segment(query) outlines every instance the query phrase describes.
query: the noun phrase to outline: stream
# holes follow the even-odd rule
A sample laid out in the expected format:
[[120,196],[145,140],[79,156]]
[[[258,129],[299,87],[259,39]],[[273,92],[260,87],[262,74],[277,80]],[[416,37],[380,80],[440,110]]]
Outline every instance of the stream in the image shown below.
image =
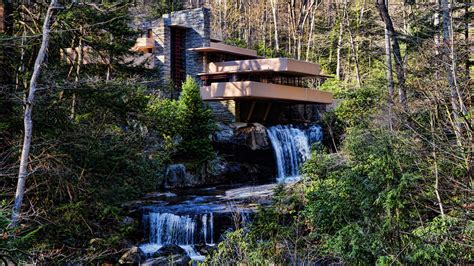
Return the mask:
[[[148,242],[140,245],[140,249],[147,257],[151,257],[162,247],[167,244],[179,245],[193,261],[201,261],[205,259],[204,255],[200,254],[198,246],[214,247],[221,239],[221,237],[226,231],[245,226],[249,221],[252,213],[256,210],[258,206],[271,204],[271,198],[273,190],[279,183],[292,183],[297,181],[301,178],[299,170],[301,164],[311,156],[311,145],[322,140],[322,131],[320,126],[316,125],[305,126],[278,125],[267,128],[267,134],[272,146],[277,167],[277,175],[272,183],[260,185],[241,184],[237,185],[222,185],[203,188],[174,190],[148,195],[148,198],[157,199],[153,204],[142,207],[142,221]],[[167,169],[172,176],[182,176],[186,174],[186,169],[180,166]]]

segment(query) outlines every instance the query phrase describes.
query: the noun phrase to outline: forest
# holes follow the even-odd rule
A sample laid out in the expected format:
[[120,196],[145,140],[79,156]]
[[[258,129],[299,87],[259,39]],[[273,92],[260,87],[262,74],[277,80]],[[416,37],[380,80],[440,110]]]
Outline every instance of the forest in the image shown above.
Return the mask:
[[[320,85],[311,84],[309,88],[331,93],[334,101],[321,116],[317,124],[322,130],[322,141],[310,144],[310,156],[298,166],[301,179],[289,184],[275,184],[267,203],[252,209],[250,222],[238,223],[208,241],[204,217],[213,217],[213,230],[219,228],[217,215],[199,217],[206,246],[199,251],[203,257],[197,262],[174,255],[147,265],[345,265],[474,264],[474,146],[473,73],[474,51],[473,4],[468,0],[204,0],[52,1],[0,1],[0,212],[0,265],[31,263],[48,264],[143,264],[143,251],[136,247],[146,242],[140,212],[130,205],[143,204],[152,193],[179,193],[169,188],[170,165],[182,164],[194,175],[186,174],[184,192],[233,180],[233,185],[251,175],[264,175],[247,162],[224,179],[221,168],[227,158],[216,142],[223,127],[200,94],[200,81],[188,75],[182,85],[162,84],[160,71],[126,60],[142,53],[130,48],[145,34],[136,25],[175,11],[207,8],[211,11],[210,32],[227,45],[256,50],[259,57],[288,58],[318,64],[327,79]],[[68,47],[74,47],[72,60],[67,60]],[[241,213],[231,219],[244,221],[246,217]],[[263,152],[246,160],[259,160]],[[84,50],[93,51],[94,58]]]

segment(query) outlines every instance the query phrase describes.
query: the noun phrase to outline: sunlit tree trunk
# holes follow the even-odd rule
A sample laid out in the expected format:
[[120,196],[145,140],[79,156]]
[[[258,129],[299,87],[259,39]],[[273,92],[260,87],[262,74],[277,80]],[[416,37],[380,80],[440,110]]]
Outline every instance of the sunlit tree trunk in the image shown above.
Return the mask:
[[408,109],[407,102],[406,90],[405,85],[405,76],[403,64],[403,61],[400,50],[397,33],[394,28],[385,0],[376,0],[376,6],[382,19],[389,34],[392,46],[392,52],[394,56],[395,63],[395,67],[397,78],[398,83],[399,99],[400,103],[406,111]]
[[442,26],[443,30],[443,43],[442,47],[443,63],[446,69],[448,83],[451,94],[450,99],[452,110],[453,121],[454,125],[454,129],[457,140],[459,146],[462,146],[462,123],[460,117],[464,112],[464,107],[462,97],[460,94],[459,89],[456,82],[456,72],[455,53],[453,45],[452,34],[452,26],[451,21],[450,8],[448,0],[441,0],[441,6],[443,22]]
[[28,96],[26,98],[24,102],[24,139],[21,154],[18,178],[17,187],[15,195],[15,201],[12,213],[11,227],[16,227],[17,223],[18,223],[21,210],[22,201],[24,196],[26,179],[28,175],[28,162],[32,136],[32,129],[33,125],[32,120],[32,113],[36,90],[37,82],[41,70],[41,66],[44,60],[49,42],[50,23],[52,16],[53,10],[56,6],[57,0],[51,0],[50,4],[45,17],[42,32],[42,43],[35,62],[33,72],[30,81]]
[[274,28],[274,34],[275,48],[278,52],[279,48],[279,44],[278,25],[277,15],[278,9],[278,0],[270,0],[271,7],[272,11],[273,20]]
[[[343,10],[342,14],[339,20],[339,33],[337,45],[336,54],[336,76],[338,80],[341,80],[342,78],[341,54],[343,38],[344,27],[344,23],[343,23],[345,15],[345,10]],[[344,9],[346,8],[346,4],[344,4]]]

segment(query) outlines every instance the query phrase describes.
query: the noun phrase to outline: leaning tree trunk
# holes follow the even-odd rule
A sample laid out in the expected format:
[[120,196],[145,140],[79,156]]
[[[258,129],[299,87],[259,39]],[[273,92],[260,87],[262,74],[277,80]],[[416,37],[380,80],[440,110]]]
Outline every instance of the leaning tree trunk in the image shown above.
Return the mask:
[[395,30],[390,16],[388,10],[385,0],[376,0],[376,6],[382,19],[389,34],[390,39],[392,42],[392,52],[394,56],[395,62],[395,69],[397,77],[399,90],[399,100],[401,105],[407,110],[407,101],[405,83],[405,75],[403,65],[403,60],[401,56],[400,48],[399,46],[397,33]]
[[28,172],[28,161],[32,135],[32,112],[36,89],[37,81],[40,73],[42,62],[43,64],[49,41],[50,22],[55,5],[56,7],[57,0],[51,0],[49,7],[47,11],[43,26],[42,41],[34,66],[33,73],[30,80],[30,86],[28,94],[24,102],[24,138],[20,161],[17,187],[15,197],[15,201],[12,213],[11,227],[16,227],[19,219],[22,202],[25,190],[25,183]]

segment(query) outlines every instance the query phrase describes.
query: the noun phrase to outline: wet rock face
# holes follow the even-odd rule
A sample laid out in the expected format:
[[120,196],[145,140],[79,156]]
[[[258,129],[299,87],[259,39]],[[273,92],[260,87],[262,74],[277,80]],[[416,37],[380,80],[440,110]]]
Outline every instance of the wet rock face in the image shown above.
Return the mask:
[[166,168],[162,187],[166,189],[171,189],[192,187],[215,184],[232,184],[246,182],[259,182],[271,180],[276,176],[276,167],[272,147],[267,133],[267,129],[262,125],[257,123],[218,123],[216,132],[212,136],[212,142],[217,155],[217,158],[199,169],[187,169],[188,164],[178,163],[170,165]]
[[250,181],[255,182],[271,179],[275,176],[276,164],[275,166],[274,156],[270,141],[268,137],[266,129],[263,125],[256,123],[230,123],[232,124],[219,123],[217,131],[213,134],[212,139],[214,147],[221,158],[216,164],[215,169],[214,179],[218,179],[225,183],[230,183]]
[[255,182],[272,179],[275,175],[275,171],[276,167],[272,148],[266,129],[263,125],[256,123],[234,123],[228,124],[222,123],[218,123],[216,132],[212,136],[213,145],[220,158],[215,163],[213,176],[211,179],[220,183]]
[[156,252],[153,255],[154,258],[161,257],[167,257],[173,255],[186,255],[186,251],[184,249],[177,245],[173,244],[167,244],[162,247]]
[[217,131],[213,135],[212,139],[215,146],[236,149],[238,148],[243,149],[249,149],[253,151],[258,150],[264,150],[271,149],[269,139],[266,132],[266,128],[262,125],[258,123],[234,123],[230,124],[218,123],[217,127],[218,127]]

